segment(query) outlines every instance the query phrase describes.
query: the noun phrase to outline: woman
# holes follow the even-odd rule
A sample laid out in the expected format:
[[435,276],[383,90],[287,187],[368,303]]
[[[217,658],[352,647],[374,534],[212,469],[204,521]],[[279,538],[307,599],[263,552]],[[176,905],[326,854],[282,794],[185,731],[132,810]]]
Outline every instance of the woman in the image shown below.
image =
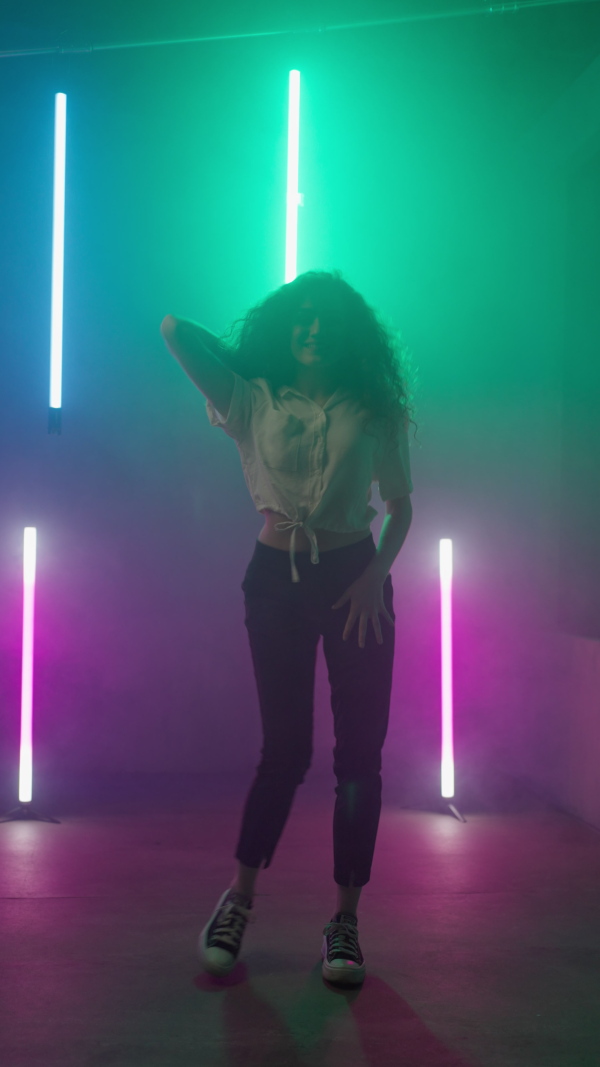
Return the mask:
[[[225,975],[234,967],[251,910],[258,871],[268,866],[311,758],[314,673],[317,645],[321,635],[329,674],[335,734],[334,879],[337,885],[336,912],[323,931],[323,976],[334,983],[360,983],[366,968],[358,940],[357,908],[362,888],[369,880],[381,805],[381,752],[387,729],[394,648],[394,618],[390,570],[411,525],[411,488],[407,442],[409,404],[392,341],[362,297],[337,274],[309,271],[273,293],[246,315],[234,344],[227,345],[199,325],[167,316],[160,327],[166,344],[207,400],[208,419],[236,441],[250,493],[264,520],[242,587],[263,729],[262,758],[245,805],[236,856],[238,870],[199,938],[199,955],[209,973]],[[376,511],[369,505],[372,481],[377,481],[387,512],[376,548],[369,528]]]

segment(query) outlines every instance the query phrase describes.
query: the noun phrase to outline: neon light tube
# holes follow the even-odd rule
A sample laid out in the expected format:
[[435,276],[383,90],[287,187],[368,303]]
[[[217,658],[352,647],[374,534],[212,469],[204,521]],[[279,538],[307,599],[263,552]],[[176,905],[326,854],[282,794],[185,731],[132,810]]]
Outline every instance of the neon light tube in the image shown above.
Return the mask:
[[452,645],[452,572],[453,568],[452,543],[451,539],[440,539],[440,588],[441,610],[441,796],[448,799],[454,796],[453,708]]
[[286,217],[285,283],[294,280],[297,274],[297,252],[298,208],[300,201],[298,190],[299,152],[300,73],[296,69],[289,72],[288,131],[287,181]]
[[19,802],[27,804],[32,800],[32,733],[34,622],[35,577],[36,569],[36,528],[26,527],[24,531],[23,582],[23,627],[22,660],[21,715],[19,778]]
[[66,136],[66,93],[57,93],[55,97],[54,183],[53,212],[52,273],[51,306],[50,383],[50,409],[60,409],[62,405],[62,355],[63,321],[64,255],[65,184]]

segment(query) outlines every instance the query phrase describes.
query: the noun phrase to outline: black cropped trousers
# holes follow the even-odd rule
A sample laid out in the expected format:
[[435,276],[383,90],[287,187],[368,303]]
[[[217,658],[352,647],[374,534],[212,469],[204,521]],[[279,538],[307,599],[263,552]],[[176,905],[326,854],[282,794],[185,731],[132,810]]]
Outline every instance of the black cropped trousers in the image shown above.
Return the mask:
[[[260,762],[245,805],[235,858],[249,867],[268,867],[290,811],[297,786],[303,781],[312,757],[314,680],[317,646],[321,636],[330,685],[335,737],[334,772],[337,780],[333,824],[334,880],[341,886],[362,886],[369,881],[381,808],[381,754],[388,724],[394,650],[394,628],[380,615],[383,643],[378,644],[370,621],[364,649],[358,646],[358,619],[348,640],[342,639],[350,602],[333,611],[331,607],[366,567],[376,551],[372,535],[357,543],[321,553],[318,565],[311,562],[309,552],[296,554],[300,582],[292,583],[288,553],[257,542],[242,585],[245,601],[245,623],[248,631],[263,728],[263,744]],[[392,580],[388,574],[384,586],[384,603],[394,619]]]

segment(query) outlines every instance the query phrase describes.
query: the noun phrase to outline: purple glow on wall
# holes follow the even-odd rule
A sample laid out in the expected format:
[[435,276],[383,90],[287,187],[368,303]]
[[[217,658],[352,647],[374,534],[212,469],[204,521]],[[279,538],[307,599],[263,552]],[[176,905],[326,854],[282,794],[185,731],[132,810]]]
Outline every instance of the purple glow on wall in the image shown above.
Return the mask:
[[36,557],[36,528],[26,527],[24,532],[23,575],[23,623],[22,656],[21,719],[19,775],[19,802],[28,804],[32,798],[32,732],[33,686],[34,618]]
[[452,644],[452,574],[453,566],[451,539],[441,539],[439,552],[440,568],[441,639],[441,793],[444,798],[454,797],[453,709]]

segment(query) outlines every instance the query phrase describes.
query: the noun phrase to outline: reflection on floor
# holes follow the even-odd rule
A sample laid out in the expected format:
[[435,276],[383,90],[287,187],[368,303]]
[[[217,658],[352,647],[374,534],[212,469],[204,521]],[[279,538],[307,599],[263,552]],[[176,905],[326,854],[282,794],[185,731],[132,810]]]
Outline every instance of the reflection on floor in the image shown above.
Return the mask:
[[2,937],[0,1060],[4,1067],[83,1067],[107,1064],[128,1067],[387,1067],[599,1067],[600,1051],[600,834],[532,800],[511,810],[468,812],[466,825],[441,811],[409,810],[389,802],[384,808],[372,881],[364,893],[358,919],[369,974],[362,990],[338,991],[323,983],[319,965],[322,927],[333,911],[330,839],[331,792],[307,787],[301,792],[272,867],[261,876],[255,924],[247,930],[243,960],[226,981],[204,976],[194,954],[197,934],[230,877],[240,801],[239,785],[227,791],[185,789],[174,792],[162,784],[75,803],[57,800],[60,826],[29,822],[0,825],[0,921]]

